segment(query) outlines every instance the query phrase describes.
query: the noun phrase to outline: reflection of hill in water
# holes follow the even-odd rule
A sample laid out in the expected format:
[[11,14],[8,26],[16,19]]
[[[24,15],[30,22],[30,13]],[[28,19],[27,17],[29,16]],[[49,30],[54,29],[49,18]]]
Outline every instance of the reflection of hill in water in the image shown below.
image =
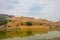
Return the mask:
[[2,31],[0,31],[0,39],[6,38],[17,37],[23,37],[34,36],[36,34],[44,34],[48,32],[50,30],[42,28],[41,29],[39,28],[40,29],[35,28],[37,29],[32,28],[34,29],[28,28],[24,28],[26,29],[22,28],[24,29],[14,30]]
[[2,39],[6,38],[6,32],[2,31],[0,31],[0,39]]
[[[3,40],[60,40],[60,32],[58,31],[50,31],[52,32],[48,32],[47,34],[41,34],[43,35],[39,34],[35,34],[35,36],[30,36],[28,37],[29,36],[25,37],[17,37],[15,34],[16,37],[11,38],[7,38]],[[17,35],[18,35],[18,34],[17,33]]]
[[30,36],[34,36],[36,34],[43,34],[48,32],[48,30],[46,29],[20,29],[20,30],[8,31],[6,32],[8,37],[23,37]]

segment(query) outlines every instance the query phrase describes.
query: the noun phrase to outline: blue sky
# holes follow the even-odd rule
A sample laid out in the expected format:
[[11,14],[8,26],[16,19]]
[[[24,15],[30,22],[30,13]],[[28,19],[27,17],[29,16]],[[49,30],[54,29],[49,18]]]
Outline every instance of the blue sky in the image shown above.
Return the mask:
[[46,19],[52,21],[60,21],[60,0],[0,0],[0,14],[6,14],[18,16],[25,16],[37,18],[41,18]]

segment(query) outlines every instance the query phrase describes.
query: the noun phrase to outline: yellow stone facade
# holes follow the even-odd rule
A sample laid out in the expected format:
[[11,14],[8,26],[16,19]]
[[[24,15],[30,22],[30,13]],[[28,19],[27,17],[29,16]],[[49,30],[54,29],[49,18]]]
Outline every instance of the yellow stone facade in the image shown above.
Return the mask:
[[19,23],[15,22],[8,22],[7,24],[7,28],[16,28],[20,26]]
[[[7,27],[9,27],[9,26],[13,28],[19,27],[23,29],[23,28],[27,27],[25,28],[33,28],[33,30],[35,26],[37,28],[37,26],[38,25],[30,27],[26,26],[21,26],[21,22],[29,22],[27,21],[35,22],[39,22],[39,21],[33,18],[25,17],[11,17],[13,18],[8,18],[8,20],[11,20],[15,22],[9,22],[7,23]],[[47,26],[45,26],[43,27],[39,25],[38,27],[46,28],[50,28]],[[47,22],[48,22],[48,21],[47,20]]]

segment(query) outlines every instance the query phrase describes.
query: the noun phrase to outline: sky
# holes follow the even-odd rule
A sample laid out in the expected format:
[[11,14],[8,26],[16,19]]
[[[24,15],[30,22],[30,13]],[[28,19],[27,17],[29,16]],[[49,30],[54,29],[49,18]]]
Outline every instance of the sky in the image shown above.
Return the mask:
[[60,0],[0,0],[0,14],[5,14],[14,15],[18,17],[23,16],[29,17],[33,17],[37,19],[38,18],[46,19],[50,21],[60,21]]

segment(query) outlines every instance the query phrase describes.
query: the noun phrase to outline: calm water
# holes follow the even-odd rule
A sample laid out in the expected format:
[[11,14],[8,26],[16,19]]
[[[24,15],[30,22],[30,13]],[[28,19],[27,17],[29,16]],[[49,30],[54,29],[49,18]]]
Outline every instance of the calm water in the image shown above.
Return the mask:
[[33,40],[46,39],[52,39],[58,37],[60,37],[60,32],[58,31],[50,31],[50,32],[46,30],[44,31],[45,30],[40,31],[42,30],[21,30],[17,31],[13,30],[15,31],[0,31],[0,40]]

